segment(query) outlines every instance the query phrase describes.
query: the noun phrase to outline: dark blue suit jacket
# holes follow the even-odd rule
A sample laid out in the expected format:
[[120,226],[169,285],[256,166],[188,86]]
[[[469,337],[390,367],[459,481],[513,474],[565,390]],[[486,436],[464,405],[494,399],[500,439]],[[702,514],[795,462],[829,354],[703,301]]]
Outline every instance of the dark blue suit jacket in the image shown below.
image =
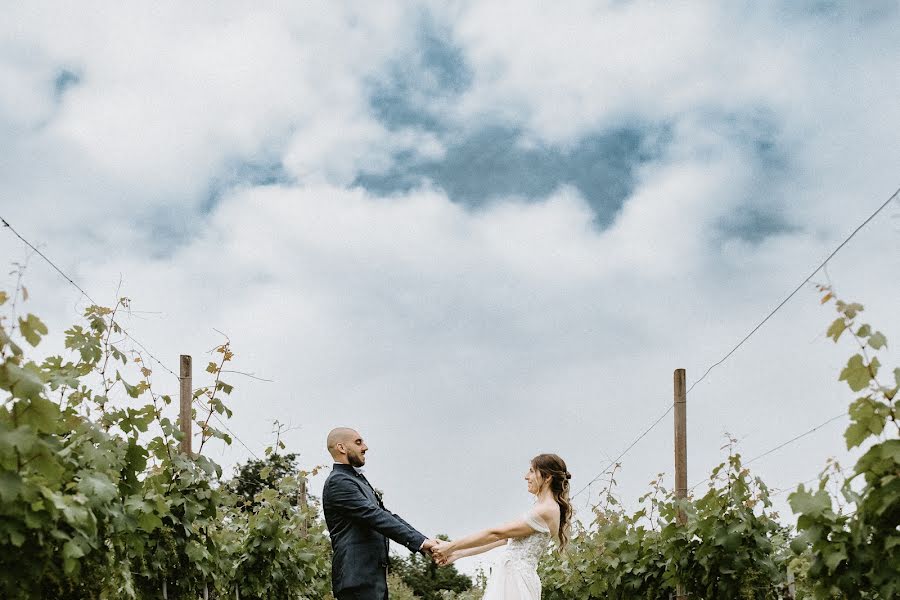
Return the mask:
[[358,590],[364,597],[385,598],[387,593],[386,572],[388,557],[389,538],[416,553],[427,538],[401,518],[387,511],[367,480],[349,465],[336,463],[325,483],[323,494],[323,510],[333,549],[332,568],[332,585],[335,596],[346,590]]

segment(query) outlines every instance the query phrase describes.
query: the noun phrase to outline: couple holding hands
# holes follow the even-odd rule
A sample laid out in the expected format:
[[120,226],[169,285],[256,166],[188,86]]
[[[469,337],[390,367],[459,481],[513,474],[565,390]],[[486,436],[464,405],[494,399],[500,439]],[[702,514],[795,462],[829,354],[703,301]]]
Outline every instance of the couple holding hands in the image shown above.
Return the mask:
[[328,433],[327,447],[335,463],[323,489],[323,509],[333,548],[332,585],[336,600],[386,600],[388,596],[386,580],[389,538],[415,552],[429,553],[438,565],[448,565],[461,558],[477,555],[505,545],[505,554],[492,571],[482,600],[540,600],[541,584],[537,574],[538,561],[553,540],[561,549],[568,541],[572,511],[569,501],[569,474],[563,460],[555,454],[541,454],[532,459],[525,477],[529,492],[537,497],[534,506],[519,519],[451,541],[429,539],[401,518],[385,509],[380,497],[359,469],[364,465],[367,446],[359,433],[351,428],[337,428]]

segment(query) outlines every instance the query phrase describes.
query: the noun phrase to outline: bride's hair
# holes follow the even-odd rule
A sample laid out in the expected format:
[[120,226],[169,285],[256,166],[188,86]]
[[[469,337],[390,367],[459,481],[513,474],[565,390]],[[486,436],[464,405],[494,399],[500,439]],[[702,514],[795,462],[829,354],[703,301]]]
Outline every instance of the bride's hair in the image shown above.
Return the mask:
[[568,472],[565,462],[557,454],[540,454],[532,459],[531,464],[534,470],[538,472],[544,480],[548,481],[551,492],[560,509],[560,519],[558,537],[560,549],[564,549],[568,543],[571,529],[571,522],[573,509],[569,497],[569,481],[572,475]]

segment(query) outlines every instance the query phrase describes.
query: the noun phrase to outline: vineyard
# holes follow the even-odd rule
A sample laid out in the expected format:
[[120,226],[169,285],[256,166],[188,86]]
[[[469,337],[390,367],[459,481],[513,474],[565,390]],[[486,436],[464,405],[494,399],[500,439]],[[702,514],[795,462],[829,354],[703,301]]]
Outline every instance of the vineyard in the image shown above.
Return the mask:
[[[231,435],[213,424],[231,416],[225,402],[233,387],[221,379],[234,355],[228,341],[216,347],[206,370],[210,382],[193,390],[194,424],[201,436],[196,453],[181,453],[182,434],[174,417],[172,398],[156,390],[151,362],[142,351],[119,347],[126,334],[116,316],[129,305],[125,298],[112,307],[88,306],[83,321],[65,331],[65,354],[37,359],[35,352],[48,330],[36,314],[17,315],[28,296],[21,287],[0,297],[5,315],[0,323],[0,386],[5,392],[0,425],[0,596],[11,599],[118,598],[268,598],[317,599],[330,597],[330,545],[315,498],[298,503],[308,472],[274,473],[267,467],[253,475],[251,500],[223,477],[222,468],[202,453],[207,442],[215,438],[231,443]],[[707,492],[683,500],[657,482],[641,500],[642,508],[630,515],[619,506],[611,486],[593,509],[593,522],[581,523],[567,552],[549,554],[540,566],[546,599],[669,598],[680,586],[689,598],[895,598],[900,591],[900,424],[897,419],[900,367],[886,374],[876,355],[888,343],[884,335],[861,321],[862,305],[840,301],[825,287],[822,303],[832,302],[839,315],[826,331],[835,342],[850,342],[855,350],[838,378],[859,396],[848,405],[851,422],[844,435],[847,448],[863,447],[864,453],[846,478],[837,468],[827,468],[813,487],[801,486],[789,496],[797,521],[785,524],[772,515],[769,489],[744,466],[737,452],[712,472]],[[417,597],[395,572],[391,579],[395,598]],[[432,598],[478,598],[477,590],[432,592]],[[265,452],[275,458],[285,446],[279,440]],[[840,494],[829,492],[836,477]]]

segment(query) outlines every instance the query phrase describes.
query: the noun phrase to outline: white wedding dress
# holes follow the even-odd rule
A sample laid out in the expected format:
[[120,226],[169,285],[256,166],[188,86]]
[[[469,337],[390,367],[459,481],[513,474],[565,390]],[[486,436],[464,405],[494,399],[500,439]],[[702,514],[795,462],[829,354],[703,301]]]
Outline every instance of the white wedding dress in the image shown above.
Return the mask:
[[541,600],[541,583],[537,573],[538,561],[548,548],[551,540],[551,535],[548,527],[533,510],[525,514],[524,520],[534,530],[533,534],[523,537],[510,539],[503,550],[504,553],[497,562],[488,579],[483,600]]

